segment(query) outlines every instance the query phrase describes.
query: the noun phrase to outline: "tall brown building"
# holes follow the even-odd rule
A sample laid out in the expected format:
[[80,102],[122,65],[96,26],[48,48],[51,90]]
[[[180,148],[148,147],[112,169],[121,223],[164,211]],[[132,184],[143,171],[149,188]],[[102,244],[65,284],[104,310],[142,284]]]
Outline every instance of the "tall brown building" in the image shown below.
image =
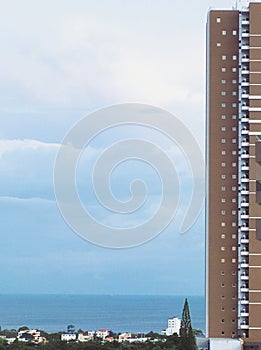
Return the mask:
[[209,338],[230,339],[242,338],[245,349],[261,349],[261,3],[251,2],[248,6],[231,10],[210,10],[208,15],[207,30],[207,174],[206,244],[207,250],[206,258],[207,334]]

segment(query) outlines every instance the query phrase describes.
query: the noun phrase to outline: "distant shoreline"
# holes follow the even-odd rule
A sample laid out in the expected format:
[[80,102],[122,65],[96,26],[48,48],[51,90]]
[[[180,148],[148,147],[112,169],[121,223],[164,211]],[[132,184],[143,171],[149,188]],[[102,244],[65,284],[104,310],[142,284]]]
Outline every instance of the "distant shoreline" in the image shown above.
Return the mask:
[[[42,329],[49,333],[61,331],[65,331],[68,324],[74,324],[77,329],[89,330],[103,328],[110,329],[116,332],[148,333],[152,330],[159,332],[166,328],[167,318],[175,316],[181,317],[182,309],[184,301],[184,296],[152,295],[107,295],[101,294],[97,295],[91,294],[24,294],[19,293],[15,294],[0,294],[0,326],[4,329],[17,329],[24,325],[30,328]],[[205,330],[205,300],[203,296],[188,296],[192,320],[193,324],[193,328]]]

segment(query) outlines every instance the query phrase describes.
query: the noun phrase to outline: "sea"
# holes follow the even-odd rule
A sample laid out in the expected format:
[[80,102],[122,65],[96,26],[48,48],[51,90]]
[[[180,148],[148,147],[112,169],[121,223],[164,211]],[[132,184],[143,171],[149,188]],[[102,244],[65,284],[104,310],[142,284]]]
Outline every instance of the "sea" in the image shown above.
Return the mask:
[[[133,295],[0,295],[0,325],[2,330],[7,329],[17,329],[22,326],[26,326],[50,332],[66,331],[68,325],[74,325],[76,330],[81,329],[85,331],[96,330],[103,328],[117,332],[146,333],[152,331],[159,332],[163,329],[167,328],[167,322],[168,318],[176,316],[181,318],[185,296]],[[193,328],[200,329],[205,333],[205,308],[203,296],[190,296],[188,299]]]

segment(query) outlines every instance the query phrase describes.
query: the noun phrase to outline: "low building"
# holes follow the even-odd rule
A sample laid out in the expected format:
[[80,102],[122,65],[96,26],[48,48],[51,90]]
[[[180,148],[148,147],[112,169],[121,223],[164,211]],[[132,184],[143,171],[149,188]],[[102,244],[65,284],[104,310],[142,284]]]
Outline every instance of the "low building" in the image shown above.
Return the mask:
[[61,341],[68,341],[66,342],[72,341],[76,341],[77,339],[77,334],[75,333],[62,333],[61,336]]
[[6,341],[7,344],[10,344],[14,342],[17,338],[15,337],[9,337],[2,335],[0,335],[0,339],[4,339],[2,340]]
[[96,332],[79,332],[78,335],[78,341],[81,342],[85,342],[90,341],[94,339],[94,333]]
[[18,332],[17,337],[18,341],[28,342],[41,343],[45,343],[47,342],[46,338],[41,336],[40,331],[35,329],[25,329],[27,330],[22,330]]
[[104,329],[98,329],[100,330],[96,331],[96,337],[100,338],[104,340],[105,340],[106,337],[110,335],[110,332],[108,330]]
[[132,334],[130,333],[123,333],[119,335],[118,338],[118,342],[121,342],[126,341],[132,337]]
[[217,338],[210,338],[209,341],[209,350],[242,350],[243,348],[243,343],[241,340],[237,339],[231,339],[225,338],[227,339]]

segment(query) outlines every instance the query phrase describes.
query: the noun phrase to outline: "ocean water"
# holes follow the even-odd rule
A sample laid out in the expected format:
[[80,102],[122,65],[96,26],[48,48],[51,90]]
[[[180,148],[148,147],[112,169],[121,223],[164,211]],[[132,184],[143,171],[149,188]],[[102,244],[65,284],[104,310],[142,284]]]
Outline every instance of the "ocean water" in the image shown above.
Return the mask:
[[[160,296],[92,295],[0,295],[0,325],[2,329],[17,329],[21,326],[25,325],[31,328],[36,328],[44,330],[48,332],[65,331],[68,324],[74,324],[77,331],[80,328],[84,330],[96,330],[100,328],[106,328],[115,332],[132,332],[132,333],[153,331],[158,332],[167,327],[167,318],[175,316],[181,318],[182,311],[185,297],[179,296]],[[200,296],[192,296],[188,298],[193,328],[196,328],[205,331],[205,314],[204,297]]]

